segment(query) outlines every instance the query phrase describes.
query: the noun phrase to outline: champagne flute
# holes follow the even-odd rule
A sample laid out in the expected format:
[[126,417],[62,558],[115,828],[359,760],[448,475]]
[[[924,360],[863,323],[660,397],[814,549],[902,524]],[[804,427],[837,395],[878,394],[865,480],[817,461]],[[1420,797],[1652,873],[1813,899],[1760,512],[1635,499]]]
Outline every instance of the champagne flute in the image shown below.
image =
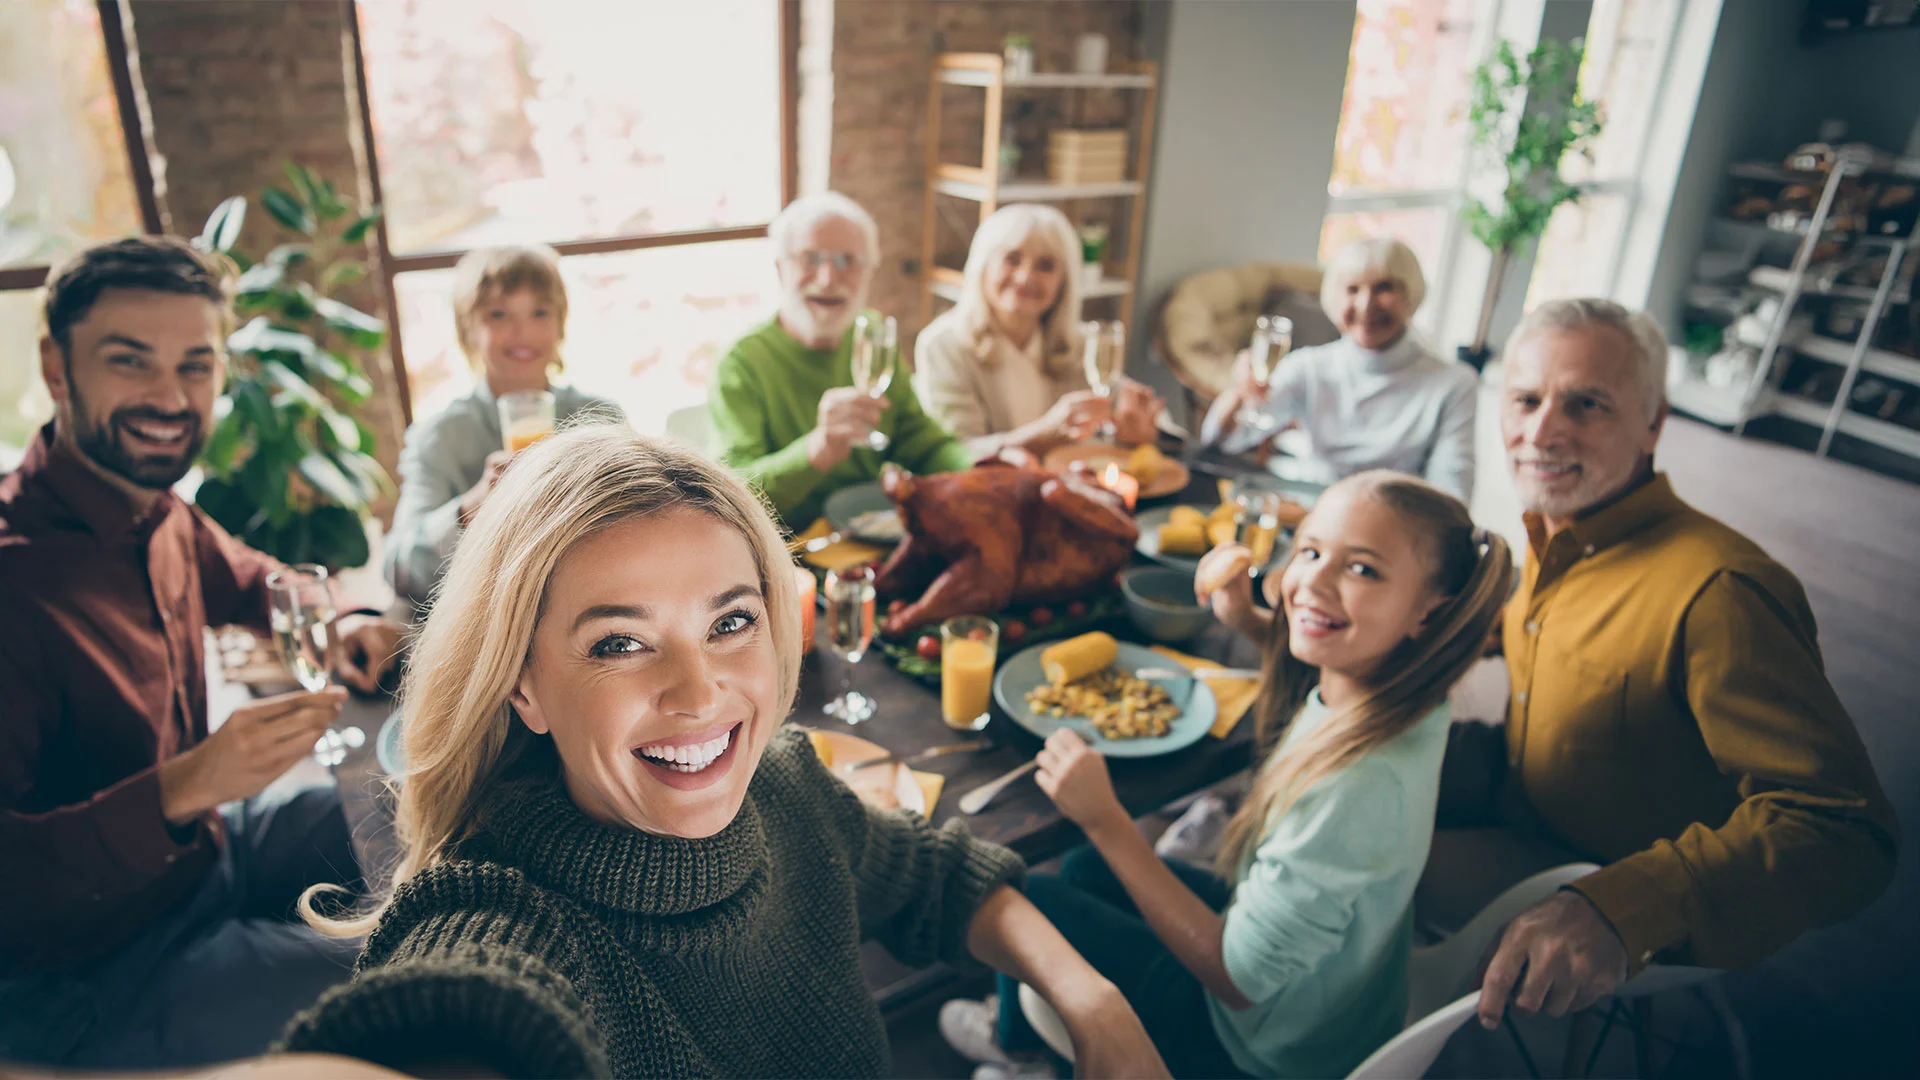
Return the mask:
[[[898,361],[898,329],[895,317],[887,316],[878,318],[863,314],[856,318],[851,363],[855,387],[872,398],[882,398],[894,378]],[[885,451],[890,444],[890,437],[878,430],[868,432],[867,445],[877,451]]]
[[[1113,392],[1123,373],[1125,358],[1125,325],[1118,321],[1088,321],[1082,324],[1084,370],[1090,388],[1096,396],[1110,403]],[[1114,436],[1114,426],[1110,418],[1099,428],[1099,437],[1111,441]]]
[[[278,569],[268,576],[269,624],[278,653],[299,684],[308,692],[317,692],[329,685],[331,630],[336,614],[326,567],[310,564],[299,564]],[[365,733],[358,727],[350,726],[337,732],[330,728],[316,741],[313,757],[323,765],[334,766],[343,763],[349,750],[365,745]]]
[[[1285,317],[1264,315],[1257,318],[1250,345],[1251,373],[1262,402],[1266,399],[1272,378],[1280,362],[1291,350],[1293,327],[1291,320]],[[1236,415],[1236,424],[1264,433],[1278,430],[1279,424],[1252,402],[1243,403]]]
[[873,567],[863,564],[827,573],[822,589],[830,648],[845,662],[841,695],[823,707],[824,713],[854,726],[872,717],[877,709],[874,700],[853,690],[854,668],[871,644],[874,632],[876,592]]

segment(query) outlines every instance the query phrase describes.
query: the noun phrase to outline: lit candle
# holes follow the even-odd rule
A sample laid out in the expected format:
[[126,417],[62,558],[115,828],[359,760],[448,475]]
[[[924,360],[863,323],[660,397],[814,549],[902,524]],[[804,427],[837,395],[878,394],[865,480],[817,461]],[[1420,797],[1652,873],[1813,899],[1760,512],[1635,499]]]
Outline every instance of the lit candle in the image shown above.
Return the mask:
[[1117,463],[1109,463],[1100,479],[1101,486],[1120,495],[1128,511],[1133,511],[1139,492],[1139,482],[1132,476],[1121,470]]
[[794,567],[794,573],[799,595],[801,626],[801,648],[803,654],[812,650],[813,643],[816,613],[816,579],[810,570],[804,567]]

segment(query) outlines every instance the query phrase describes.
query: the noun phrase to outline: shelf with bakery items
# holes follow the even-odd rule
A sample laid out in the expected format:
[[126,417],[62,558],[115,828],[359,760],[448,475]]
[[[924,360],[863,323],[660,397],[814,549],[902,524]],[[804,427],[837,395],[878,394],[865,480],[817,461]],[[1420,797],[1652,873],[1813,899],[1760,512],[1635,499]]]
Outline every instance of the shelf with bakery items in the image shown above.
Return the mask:
[[[1830,140],[1801,146],[1782,163],[1743,163],[1731,167],[1728,203],[1712,228],[1716,244],[1730,239],[1737,251],[1709,251],[1700,261],[1702,279],[1695,290],[1724,292],[1734,309],[1707,319],[1690,303],[1689,320],[1715,325],[1696,327],[1714,354],[1702,360],[1684,358],[1669,396],[1675,408],[1742,433],[1758,417],[1777,417],[1819,429],[1807,438],[1817,455],[1828,455],[1842,435],[1910,459],[1920,468],[1920,434],[1905,421],[1920,412],[1920,356],[1913,355],[1913,297],[1920,233],[1920,159],[1896,157],[1859,144],[1836,145]],[[1777,265],[1785,240],[1796,240],[1786,265]]]

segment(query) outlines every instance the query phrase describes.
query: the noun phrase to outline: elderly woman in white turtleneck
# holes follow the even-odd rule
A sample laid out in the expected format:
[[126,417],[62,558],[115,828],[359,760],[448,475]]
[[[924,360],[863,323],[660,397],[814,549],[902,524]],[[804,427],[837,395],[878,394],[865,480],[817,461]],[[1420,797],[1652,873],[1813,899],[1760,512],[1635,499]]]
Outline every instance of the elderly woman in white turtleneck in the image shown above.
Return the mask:
[[1425,283],[1416,257],[1406,245],[1389,237],[1356,241],[1337,252],[1324,270],[1321,305],[1344,335],[1335,343],[1296,350],[1280,363],[1264,393],[1253,381],[1248,353],[1240,354],[1233,369],[1233,386],[1214,401],[1201,428],[1202,441],[1236,452],[1260,444],[1263,432],[1235,429],[1239,410],[1250,404],[1270,420],[1265,436],[1293,424],[1303,428],[1311,442],[1311,458],[1333,479],[1381,467],[1419,476],[1470,503],[1473,485],[1477,375],[1469,366],[1434,356],[1409,333],[1409,322],[1424,297]]
[[1149,388],[1123,377],[1107,399],[1090,391],[1081,356],[1079,273],[1081,265],[1079,238],[1062,212],[1043,205],[1015,204],[996,211],[976,232],[963,273],[963,293],[955,307],[929,323],[916,340],[914,388],[925,410],[981,456],[1016,446],[1039,455],[1082,437],[1110,418],[1119,441],[1130,444],[1151,441],[1161,402]]

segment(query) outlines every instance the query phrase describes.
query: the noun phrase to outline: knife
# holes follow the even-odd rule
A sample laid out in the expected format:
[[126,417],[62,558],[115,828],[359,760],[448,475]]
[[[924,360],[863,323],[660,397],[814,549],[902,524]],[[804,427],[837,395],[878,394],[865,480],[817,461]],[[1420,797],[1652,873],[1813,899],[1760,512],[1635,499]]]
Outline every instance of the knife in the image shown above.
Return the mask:
[[993,744],[990,740],[982,738],[937,746],[901,759],[895,754],[890,753],[884,756],[863,761],[848,767],[847,771],[851,772],[891,762],[911,765],[933,758],[950,754],[990,748]]

